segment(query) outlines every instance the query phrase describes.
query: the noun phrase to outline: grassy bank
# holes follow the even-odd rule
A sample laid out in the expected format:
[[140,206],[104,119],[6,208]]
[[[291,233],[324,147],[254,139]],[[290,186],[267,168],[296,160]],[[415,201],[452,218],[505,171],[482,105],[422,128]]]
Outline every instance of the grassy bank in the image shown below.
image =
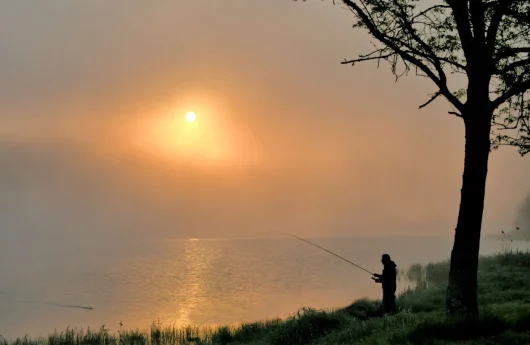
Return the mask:
[[273,344],[277,345],[302,344],[508,344],[530,344],[530,253],[511,253],[481,258],[479,268],[479,289],[481,309],[481,316],[475,320],[445,318],[443,313],[446,283],[448,274],[448,263],[444,262],[423,266],[415,265],[406,272],[409,278],[417,282],[416,287],[405,292],[398,297],[399,314],[389,317],[378,317],[379,301],[360,300],[341,310],[327,312],[303,308],[295,315],[285,320],[272,320],[235,327],[222,327],[218,329],[191,327],[186,329],[164,328],[153,326],[150,331],[121,331],[111,334],[105,328],[92,332],[70,330],[41,339],[18,338],[14,343],[28,345],[115,345],[127,344],[150,345],[181,344]]

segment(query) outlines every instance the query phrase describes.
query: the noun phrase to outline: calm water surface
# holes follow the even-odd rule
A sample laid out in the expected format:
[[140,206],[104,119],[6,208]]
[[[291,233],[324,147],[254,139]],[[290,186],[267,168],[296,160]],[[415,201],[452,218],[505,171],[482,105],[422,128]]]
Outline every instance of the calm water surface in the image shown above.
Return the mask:
[[[28,334],[32,336],[45,335],[54,330],[62,330],[67,327],[98,327],[104,324],[113,331],[117,330],[121,321],[126,328],[145,328],[155,321],[179,325],[191,324],[218,325],[286,316],[297,311],[300,307],[333,308],[344,306],[358,298],[364,297],[379,298],[381,288],[372,282],[370,275],[322,251],[296,239],[283,239],[223,240],[168,240],[109,242],[72,241],[59,246],[34,243],[4,246],[0,256],[0,334],[9,338]],[[372,271],[380,272],[380,253],[389,252],[400,268],[405,268],[416,262],[424,263],[448,258],[453,238],[396,238],[312,239],[317,243]],[[501,250],[500,242],[483,239],[482,254],[491,254]],[[93,310],[68,307],[62,305],[90,306]]]

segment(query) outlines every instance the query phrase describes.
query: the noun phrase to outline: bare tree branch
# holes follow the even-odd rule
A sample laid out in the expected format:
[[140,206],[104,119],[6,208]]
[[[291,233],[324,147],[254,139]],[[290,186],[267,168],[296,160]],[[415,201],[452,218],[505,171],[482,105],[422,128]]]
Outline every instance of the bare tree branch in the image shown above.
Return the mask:
[[[374,60],[377,60],[386,59],[396,54],[397,53],[381,54],[377,56],[369,56],[373,54],[373,53],[366,55],[362,55],[357,59],[348,60],[344,59],[346,60],[340,63],[343,64],[351,64],[352,66],[356,63]],[[379,52],[381,51],[377,51],[375,52]]]
[[413,21],[428,14],[430,12],[439,9],[448,9],[451,7],[447,5],[434,5],[424,10],[419,12],[418,14],[413,17],[412,18]]
[[[524,101],[519,97],[530,89],[530,0],[440,0],[436,3],[427,4],[419,0],[340,0],[344,8],[352,12],[357,20],[353,27],[366,29],[377,41],[372,52],[354,59],[345,59],[342,64],[354,64],[367,61],[387,61],[396,80],[412,71],[418,76],[430,79],[437,87],[418,108],[423,109],[442,96],[448,100],[452,108],[451,115],[463,118],[473,117],[479,121],[489,121],[489,125],[508,130],[512,126],[526,134],[516,138],[498,135],[493,141],[495,145],[501,142],[499,138],[521,148],[522,140],[530,141],[528,125],[530,113],[530,101]],[[465,74],[468,80],[468,86],[456,91],[450,90],[450,76],[456,73]],[[499,125],[501,117],[509,125],[504,128]],[[496,99],[490,101],[493,94]]]
[[442,95],[440,91],[439,91],[432,95],[432,96],[427,102],[419,106],[419,109],[421,109],[425,107],[431,103],[437,98]]
[[530,57],[525,59],[519,60],[508,65],[499,70],[495,70],[495,74],[499,75],[503,75],[509,72],[513,71],[517,68],[522,67],[530,67]]
[[368,16],[356,3],[351,0],[343,0],[343,2],[353,10],[361,19],[367,27],[371,34],[377,39],[401,56],[402,59],[414,64],[425,73],[428,77],[432,79],[438,87],[440,91],[450,102],[456,108],[461,111],[464,107],[462,103],[449,91],[447,84],[442,81],[440,77],[436,76],[431,69],[420,60],[411,54],[405,51],[388,37],[379,30],[374,23]]
[[504,59],[517,56],[518,54],[525,53],[530,53],[530,45],[529,47],[525,47],[509,48],[502,51],[497,54],[494,58],[494,62],[497,63],[501,60]]
[[473,46],[472,44],[473,40],[471,28],[468,17],[468,0],[445,0],[451,6],[461,42],[463,52],[467,60],[470,61],[473,53]]
[[498,107],[507,101],[511,98],[525,92],[526,91],[530,89],[530,79],[520,82],[516,84],[511,88],[492,102],[493,106],[496,108]]
[[489,26],[487,30],[487,49],[489,54],[493,54],[495,45],[497,38],[497,33],[502,19],[506,12],[510,4],[514,3],[514,0],[502,0],[496,5],[496,9],[493,15]]

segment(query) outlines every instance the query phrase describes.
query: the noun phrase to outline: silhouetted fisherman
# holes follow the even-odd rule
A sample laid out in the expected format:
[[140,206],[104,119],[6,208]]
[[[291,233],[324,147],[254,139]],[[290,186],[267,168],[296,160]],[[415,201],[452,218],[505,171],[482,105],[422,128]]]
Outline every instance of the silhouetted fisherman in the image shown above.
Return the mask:
[[384,266],[383,271],[381,275],[374,273],[372,279],[377,283],[381,283],[383,292],[383,312],[386,314],[394,314],[397,310],[395,301],[396,297],[395,295],[396,289],[396,280],[397,276],[396,269],[397,265],[393,262],[388,254],[383,254],[381,262]]

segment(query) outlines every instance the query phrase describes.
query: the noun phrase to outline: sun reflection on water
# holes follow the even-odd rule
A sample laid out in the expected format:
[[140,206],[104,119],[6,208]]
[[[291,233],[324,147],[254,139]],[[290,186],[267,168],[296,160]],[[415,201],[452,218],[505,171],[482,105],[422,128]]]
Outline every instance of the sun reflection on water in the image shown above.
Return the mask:
[[200,246],[197,239],[189,239],[185,244],[183,259],[184,261],[184,268],[186,272],[183,276],[182,286],[186,292],[185,298],[174,302],[177,312],[172,322],[181,326],[189,325],[193,323],[190,315],[197,309],[201,295],[204,295],[204,278],[206,271],[210,268],[209,259],[204,247]]

